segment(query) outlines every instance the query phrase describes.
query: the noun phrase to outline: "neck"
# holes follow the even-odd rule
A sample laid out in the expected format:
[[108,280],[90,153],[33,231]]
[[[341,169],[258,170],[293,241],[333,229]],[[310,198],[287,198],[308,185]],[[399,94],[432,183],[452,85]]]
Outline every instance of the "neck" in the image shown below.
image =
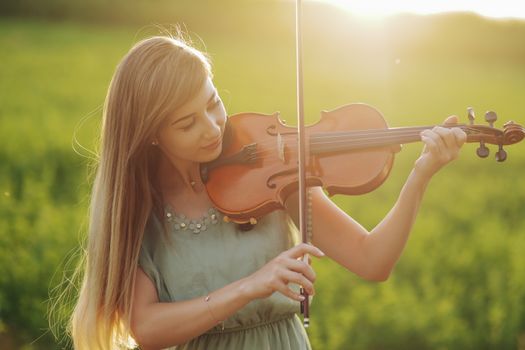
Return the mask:
[[[435,126],[423,126],[419,127],[407,127],[384,129],[358,130],[354,131],[332,132],[323,132],[312,134],[310,138],[310,151],[314,154],[318,154],[342,151],[346,151],[403,144],[421,141],[420,132],[427,129],[431,129]],[[444,127],[458,127],[464,130],[468,134],[472,133],[468,126],[459,124],[457,125],[441,125]]]
[[183,192],[196,194],[202,192],[204,186],[200,178],[199,163],[188,161],[179,161],[181,160],[174,161],[163,156],[159,166],[158,179],[162,191],[166,193],[183,193]]

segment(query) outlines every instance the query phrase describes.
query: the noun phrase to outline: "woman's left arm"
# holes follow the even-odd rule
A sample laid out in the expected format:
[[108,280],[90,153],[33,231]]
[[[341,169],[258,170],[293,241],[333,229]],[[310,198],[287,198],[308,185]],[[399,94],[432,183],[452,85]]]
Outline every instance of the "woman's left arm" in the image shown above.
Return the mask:
[[[398,199],[393,207],[383,220],[370,232],[362,226],[337,206],[326,196],[321,188],[311,188],[312,204],[312,229],[313,235],[312,244],[318,247],[328,256],[343,266],[366,279],[380,281],[387,279],[400,256],[405,245],[419,209],[424,192],[432,176],[445,165],[457,157],[460,149],[466,139],[466,135],[460,128],[451,128],[436,127],[421,134],[422,140],[425,144],[422,152],[402,189]],[[287,210],[293,218],[297,219],[297,200],[288,200],[286,204]],[[453,116],[446,119],[445,124],[457,123],[457,117]]]

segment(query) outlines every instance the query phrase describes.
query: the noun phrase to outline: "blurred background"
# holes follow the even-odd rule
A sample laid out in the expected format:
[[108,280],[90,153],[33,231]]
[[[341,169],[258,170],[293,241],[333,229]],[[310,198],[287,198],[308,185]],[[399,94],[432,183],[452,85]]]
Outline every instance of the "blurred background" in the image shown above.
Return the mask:
[[[181,26],[199,49],[206,51],[213,61],[216,84],[230,114],[246,111],[277,112],[290,124],[296,124],[294,1],[224,0],[220,1],[72,0],[2,0],[0,10],[0,349],[70,349],[67,339],[56,340],[49,330],[48,308],[61,289],[62,274],[71,275],[86,228],[86,218],[97,137],[106,90],[117,63],[136,41]],[[407,247],[388,282],[380,283],[365,282],[329,260],[313,262],[318,276],[308,332],[314,349],[525,349],[525,180],[525,143],[507,147],[508,160],[500,164],[493,159],[497,146],[491,146],[491,156],[482,160],[475,155],[477,144],[466,144],[459,159],[441,171],[431,182]],[[483,117],[486,110],[497,111],[499,118],[495,126],[499,128],[508,120],[525,123],[525,22],[519,19],[492,18],[506,15],[467,12],[410,14],[384,10],[384,2],[362,11],[344,6],[343,2],[308,1],[303,4],[305,108],[309,124],[319,120],[320,112],[354,102],[369,103],[380,110],[391,127],[440,124],[447,115],[456,114],[466,123],[466,107],[474,107],[478,124],[486,124]],[[374,227],[394,204],[404,182],[420,152],[421,144],[405,145],[397,156],[391,175],[381,187],[370,194],[353,197],[334,196],[334,201],[370,230]],[[67,315],[67,305],[60,313]]]

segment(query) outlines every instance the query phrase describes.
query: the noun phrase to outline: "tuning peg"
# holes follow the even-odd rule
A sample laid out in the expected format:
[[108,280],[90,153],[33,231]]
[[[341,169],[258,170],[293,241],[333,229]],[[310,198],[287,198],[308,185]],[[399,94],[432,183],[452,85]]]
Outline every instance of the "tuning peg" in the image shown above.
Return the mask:
[[497,151],[495,155],[496,159],[498,162],[502,162],[506,160],[507,156],[507,154],[505,150],[503,149],[503,145],[499,145],[499,150]]
[[485,145],[484,141],[480,141],[480,146],[476,151],[477,155],[482,158],[486,158],[489,154],[490,151],[489,150]]
[[471,126],[472,125],[474,124],[475,116],[474,111],[472,107],[468,107],[467,109],[468,113],[468,118],[470,122]]
[[492,128],[493,127],[493,123],[497,120],[497,114],[493,111],[487,111],[485,114],[485,119],[489,124]]

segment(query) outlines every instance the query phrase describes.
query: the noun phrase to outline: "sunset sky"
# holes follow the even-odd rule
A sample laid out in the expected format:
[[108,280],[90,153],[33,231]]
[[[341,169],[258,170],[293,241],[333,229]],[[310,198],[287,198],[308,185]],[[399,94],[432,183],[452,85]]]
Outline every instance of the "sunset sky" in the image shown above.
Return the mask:
[[373,18],[378,18],[398,13],[407,12],[421,14],[428,14],[452,11],[466,11],[475,12],[481,15],[494,18],[514,18],[525,19],[525,2],[517,0],[436,0],[431,1],[427,0],[317,0],[323,2],[332,3],[347,9],[355,14]]

